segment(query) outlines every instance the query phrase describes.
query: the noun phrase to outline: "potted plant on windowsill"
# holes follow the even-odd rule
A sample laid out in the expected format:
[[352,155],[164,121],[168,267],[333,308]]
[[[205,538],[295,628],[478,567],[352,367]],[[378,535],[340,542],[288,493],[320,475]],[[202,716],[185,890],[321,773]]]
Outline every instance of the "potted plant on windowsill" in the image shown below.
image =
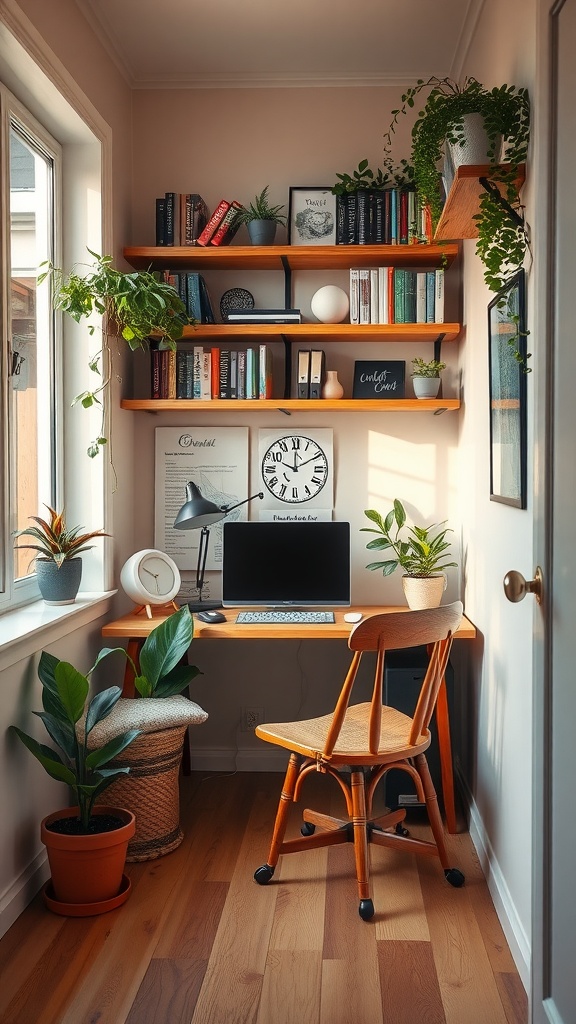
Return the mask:
[[377,528],[361,528],[361,532],[369,532],[379,535],[365,546],[370,550],[387,551],[393,556],[384,561],[372,562],[365,567],[371,571],[380,570],[384,576],[389,576],[400,566],[405,572],[402,578],[403,588],[410,609],[436,607],[440,604],[446,585],[445,569],[458,565],[453,561],[448,561],[450,544],[446,539],[446,534],[451,531],[441,523],[428,527],[406,526],[406,513],[403,505],[398,499],[394,499],[393,506],[384,519],[377,510],[365,510],[365,515]]
[[268,196],[269,186],[266,186],[259,195],[255,197],[248,207],[243,206],[238,215],[239,223],[246,224],[252,245],[271,245],[274,241],[277,225],[286,225],[286,217],[280,212],[285,209],[284,205],[271,205]]
[[[182,337],[184,325],[197,323],[187,315],[186,308],[175,289],[156,272],[148,271],[125,272],[114,269],[110,255],[100,255],[87,249],[93,260],[83,275],[75,269],[67,275],[50,262],[41,263],[38,284],[50,280],[52,307],[65,313],[78,322],[95,314],[105,318],[102,330],[102,348],[89,360],[89,368],[101,378],[96,386],[77,395],[72,404],[80,403],[85,409],[102,405],[102,399],[111,379],[111,357],[110,338],[115,335],[125,341],[131,350],[147,349],[151,335],[158,337],[158,348],[175,350],[177,340]],[[88,448],[88,456],[95,457],[108,440],[103,433],[104,410],[101,431]],[[88,331],[92,336],[96,329],[95,325],[88,325]]]
[[87,916],[112,910],[129,896],[130,884],[123,874],[128,843],[135,830],[135,816],[128,810],[109,805],[94,806],[96,799],[118,776],[127,772],[127,767],[105,768],[109,763],[134,740],[138,733],[131,729],[118,734],[110,742],[88,749],[92,730],[110,714],[121,696],[121,688],[111,687],[97,694],[89,701],[90,676],[99,663],[111,651],[102,651],[86,676],[68,663],[42,651],[38,671],[42,686],[43,712],[36,712],[58,750],[42,744],[16,726],[11,727],[52,778],[69,785],[75,797],[76,805],[48,814],[41,823],[42,842],[46,845],[52,878],[45,891],[46,903],[55,912],[72,916]]
[[94,546],[87,543],[91,539],[101,536],[110,536],[101,530],[80,534],[81,527],[67,528],[64,510],[58,512],[46,505],[50,517],[49,521],[36,516],[28,517],[38,524],[16,532],[16,538],[25,536],[33,539],[34,543],[15,545],[16,550],[29,549],[37,552],[34,560],[37,580],[40,592],[46,604],[53,605],[64,605],[74,603],[79,589],[82,573],[82,560],[78,555]]
[[446,363],[435,360],[426,361],[419,357],[412,358],[413,370],[411,376],[412,376],[415,398],[424,399],[436,398],[439,391],[441,380],[440,375],[442,370],[446,368]]
[[[489,164],[488,179],[498,186],[482,195],[479,212],[475,217],[478,229],[477,252],[485,266],[485,279],[491,291],[499,291],[504,281],[522,266],[528,242],[517,185],[519,167],[526,159],[530,133],[530,105],[527,89],[508,85],[487,89],[473,77],[467,77],[461,86],[449,78],[432,77],[425,81],[421,79],[402,96],[402,106],[392,111],[392,121],[384,137],[385,153],[389,159],[393,135],[400,116],[406,114],[422,91],[429,90],[424,107],[419,113],[412,131],[411,163],[413,167],[415,186],[422,202],[429,204],[435,228],[441,213],[444,199],[439,166],[451,146],[453,161]],[[485,131],[485,141],[481,151],[465,156],[470,121],[477,133],[477,118]],[[501,203],[500,188],[508,204]],[[505,164],[499,164],[502,148]]]

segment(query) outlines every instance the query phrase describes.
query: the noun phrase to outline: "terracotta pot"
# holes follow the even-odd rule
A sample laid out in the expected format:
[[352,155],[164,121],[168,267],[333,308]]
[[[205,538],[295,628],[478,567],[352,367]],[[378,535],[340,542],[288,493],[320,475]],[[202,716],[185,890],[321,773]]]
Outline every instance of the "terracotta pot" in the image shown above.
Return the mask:
[[94,815],[111,814],[121,819],[124,823],[122,827],[112,831],[89,835],[63,835],[49,830],[47,826],[57,819],[78,816],[78,807],[70,807],[54,812],[43,819],[41,826],[41,838],[46,847],[51,871],[51,890],[56,901],[66,904],[84,904],[92,906],[97,903],[109,901],[118,896],[123,884],[123,873],[128,844],[135,830],[135,817],[130,811],[106,805],[99,805],[92,810]]
[[411,610],[418,610],[428,608],[434,608],[440,605],[444,591],[447,585],[447,580],[445,574],[435,576],[425,577],[412,577],[405,574],[402,578],[402,584],[407,602]]

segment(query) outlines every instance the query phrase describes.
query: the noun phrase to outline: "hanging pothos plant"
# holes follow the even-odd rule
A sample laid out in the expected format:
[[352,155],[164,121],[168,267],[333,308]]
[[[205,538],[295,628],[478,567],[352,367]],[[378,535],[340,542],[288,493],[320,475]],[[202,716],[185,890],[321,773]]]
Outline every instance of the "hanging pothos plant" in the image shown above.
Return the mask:
[[[48,261],[41,264],[38,285],[49,279],[53,308],[64,312],[79,322],[95,313],[105,319],[102,328],[102,347],[89,361],[89,369],[98,375],[99,381],[94,388],[83,391],[74,398],[72,405],[79,403],[87,409],[97,405],[102,407],[102,424],[99,434],[88,446],[88,456],[95,457],[108,440],[103,434],[104,413],[101,399],[111,380],[111,359],[110,338],[121,337],[132,350],[147,349],[151,335],[158,339],[158,347],[162,349],[175,349],[177,340],[182,337],[184,325],[196,323],[187,316],[186,308],[175,289],[163,280],[157,272],[148,271],[124,272],[114,269],[111,256],[101,256],[89,249],[93,262],[83,275],[75,269],[67,275]],[[101,328],[89,323],[88,330],[91,335]]]

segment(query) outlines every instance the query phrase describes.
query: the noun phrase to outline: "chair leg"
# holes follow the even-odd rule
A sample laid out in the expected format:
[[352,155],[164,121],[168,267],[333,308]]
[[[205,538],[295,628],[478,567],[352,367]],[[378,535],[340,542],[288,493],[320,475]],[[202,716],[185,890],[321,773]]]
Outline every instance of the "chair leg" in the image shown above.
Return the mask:
[[351,788],[353,819],[353,830],[355,861],[359,901],[359,914],[364,920],[368,920],[373,916],[374,910],[373,902],[370,896],[370,887],[369,874],[370,870],[367,828],[365,781],[363,771],[359,770],[351,772]]
[[433,784],[425,755],[421,753],[415,757],[415,764],[421,779],[424,791],[427,812],[437,849],[440,861],[444,870],[445,876],[449,883],[455,887],[460,887],[465,881],[464,875],[456,868],[451,868],[445,843],[444,828],[438,805],[437,795]]
[[300,757],[291,752],[279,803],[267,863],[267,867],[271,869],[270,878],[277,864],[287,825],[290,805],[292,803],[299,773]]

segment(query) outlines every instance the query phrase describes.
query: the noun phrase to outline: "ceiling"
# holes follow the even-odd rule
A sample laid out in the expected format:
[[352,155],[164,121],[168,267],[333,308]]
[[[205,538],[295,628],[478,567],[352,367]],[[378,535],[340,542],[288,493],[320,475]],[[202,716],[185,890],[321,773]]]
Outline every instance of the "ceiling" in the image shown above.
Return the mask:
[[318,85],[398,85],[435,75],[457,78],[484,0],[364,0],[358,8],[346,0],[178,0],[75,0],[132,88],[292,87]]

